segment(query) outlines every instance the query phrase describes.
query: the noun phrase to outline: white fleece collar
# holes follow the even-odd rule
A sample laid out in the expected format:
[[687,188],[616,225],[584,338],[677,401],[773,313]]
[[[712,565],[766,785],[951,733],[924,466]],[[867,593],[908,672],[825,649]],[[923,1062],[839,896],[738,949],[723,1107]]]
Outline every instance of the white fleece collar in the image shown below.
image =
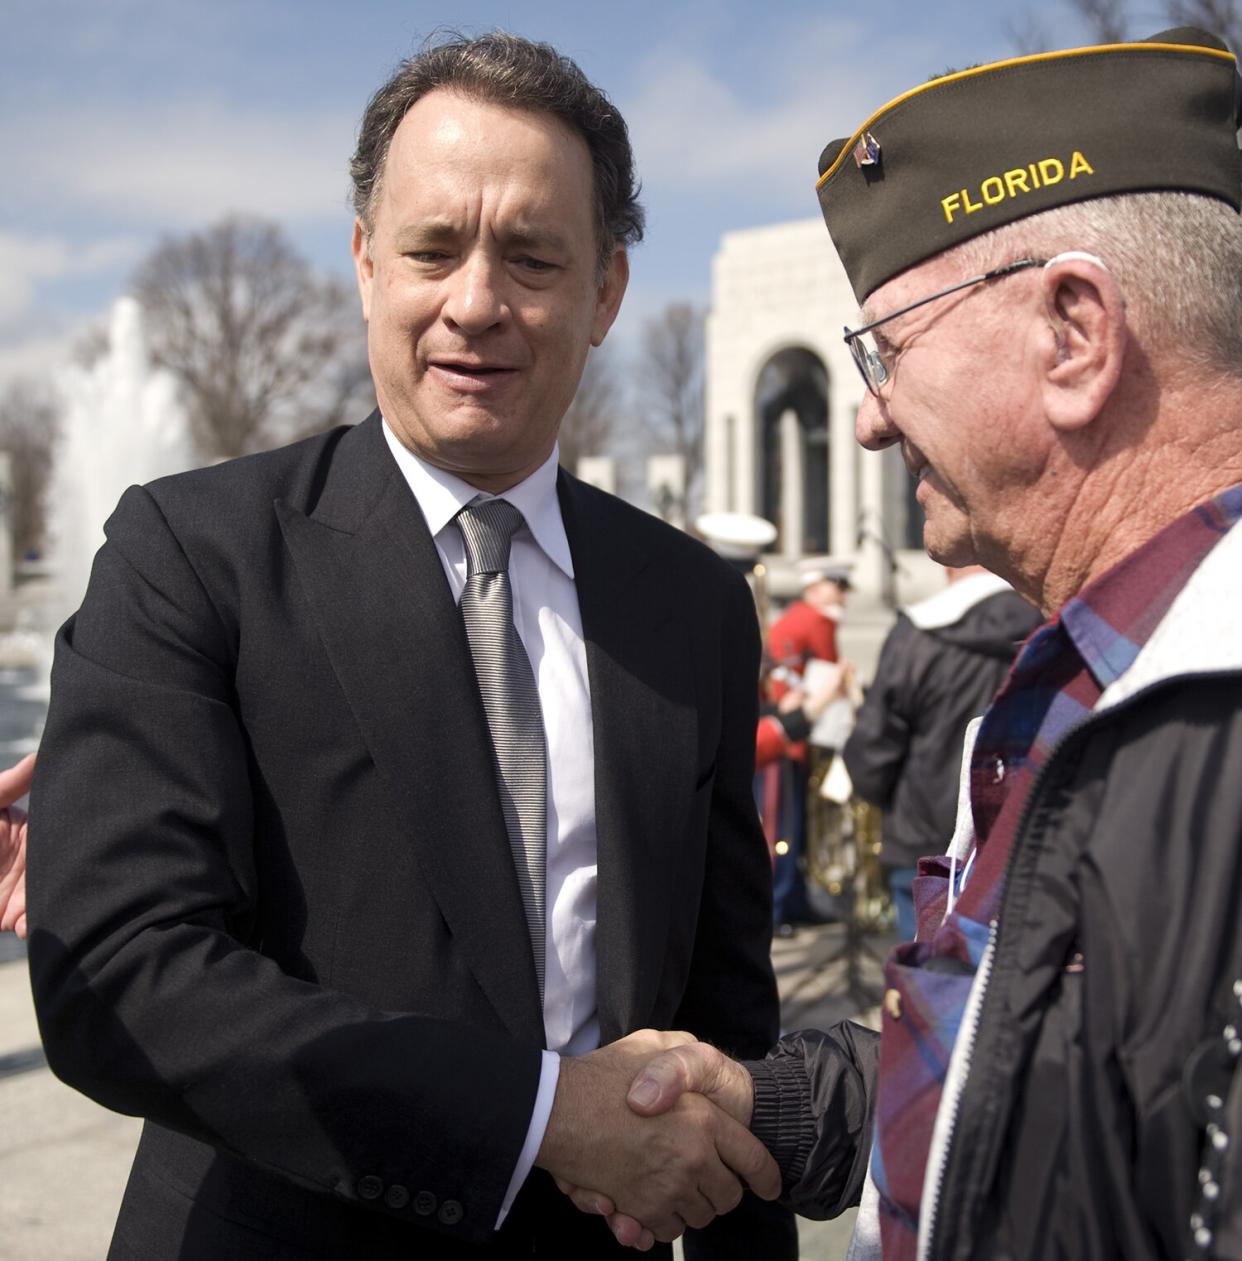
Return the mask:
[[930,630],[955,625],[975,606],[993,595],[1013,590],[1004,579],[990,573],[973,574],[947,585],[944,589],[923,600],[909,606],[903,610],[911,622],[920,630]]
[[1178,676],[1242,671],[1242,522],[1236,523],[1199,564],[1126,672],[1103,692],[1095,708],[1097,712],[1115,705],[1154,683]]

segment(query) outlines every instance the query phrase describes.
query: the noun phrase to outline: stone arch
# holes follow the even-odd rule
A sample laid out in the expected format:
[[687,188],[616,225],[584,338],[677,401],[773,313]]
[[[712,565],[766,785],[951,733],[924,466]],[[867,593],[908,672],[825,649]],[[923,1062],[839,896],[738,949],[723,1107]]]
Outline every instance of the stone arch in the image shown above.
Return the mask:
[[790,557],[830,551],[830,494],[831,442],[828,368],[820,354],[804,344],[786,344],[763,357],[756,372],[753,391],[757,512],[778,525],[777,550]]

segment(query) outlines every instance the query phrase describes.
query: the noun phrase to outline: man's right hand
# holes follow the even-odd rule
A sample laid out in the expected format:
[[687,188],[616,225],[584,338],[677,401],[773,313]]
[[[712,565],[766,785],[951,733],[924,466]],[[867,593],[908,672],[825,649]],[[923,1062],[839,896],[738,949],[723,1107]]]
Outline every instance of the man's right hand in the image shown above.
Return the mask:
[[650,1060],[635,1077],[627,1094],[627,1102],[633,1111],[642,1116],[657,1116],[673,1108],[686,1093],[696,1093],[706,1097],[741,1124],[749,1127],[753,1106],[753,1081],[746,1069],[711,1045],[699,1042],[687,1042],[664,1051]]
[[[579,1058],[563,1060],[553,1109],[536,1164],[550,1171],[585,1211],[622,1215],[632,1226],[623,1242],[649,1245],[652,1237],[666,1242],[679,1236],[687,1226],[702,1226],[738,1205],[745,1185],[764,1199],[774,1199],[780,1192],[779,1170],[765,1148],[740,1121],[697,1092],[675,1097],[676,1081],[689,1080],[690,1067],[668,1069],[663,1062],[679,1041],[695,1045],[687,1035],[644,1031]],[[656,1094],[644,1117],[625,1100],[632,1081],[649,1075],[652,1063],[656,1064]]]
[[12,804],[29,792],[36,756],[32,752],[15,765],[0,773],[0,931],[14,931],[20,939],[27,936],[25,873],[26,867],[27,815]]

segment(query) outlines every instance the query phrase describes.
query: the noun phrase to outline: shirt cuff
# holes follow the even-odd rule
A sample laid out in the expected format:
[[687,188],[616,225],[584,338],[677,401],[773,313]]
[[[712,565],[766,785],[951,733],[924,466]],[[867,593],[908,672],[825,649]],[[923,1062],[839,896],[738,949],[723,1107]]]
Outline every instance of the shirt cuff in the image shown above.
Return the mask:
[[512,1206],[514,1199],[530,1172],[542,1142],[551,1113],[557,1084],[559,1079],[560,1056],[554,1052],[543,1050],[539,1084],[531,1118],[524,1143],[495,1224],[495,1229],[499,1230]]

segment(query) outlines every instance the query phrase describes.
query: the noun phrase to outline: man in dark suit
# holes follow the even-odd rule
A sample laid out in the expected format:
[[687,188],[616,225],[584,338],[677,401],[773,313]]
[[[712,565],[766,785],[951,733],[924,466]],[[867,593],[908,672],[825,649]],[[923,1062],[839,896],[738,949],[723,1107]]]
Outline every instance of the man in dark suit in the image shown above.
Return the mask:
[[[53,1070],[106,1105],[147,1118],[112,1245],[115,1258],[607,1256],[615,1245],[602,1223],[578,1214],[552,1183],[597,1186],[665,1240],[736,1205],[743,1180],[771,1198],[777,1171],[752,1137],[703,1099],[658,1122],[632,1117],[623,1090],[652,1037],[616,1042],[639,1027],[685,1028],[738,1054],[759,1054],[777,1034],[777,999],[767,951],[770,894],[766,852],[751,799],[759,631],[744,581],[697,543],[556,469],[556,435],[590,347],[604,340],[626,288],[626,245],[642,233],[625,123],[574,66],[547,47],[494,35],[433,46],[403,66],[368,106],[353,164],[357,217],[353,247],[380,411],[362,424],[277,451],[129,490],[110,522],[83,607],[59,635],[51,706],[34,789],[30,959],[40,1025]],[[793,1256],[791,1220],[749,1197],[697,1255]],[[485,630],[487,591],[503,593],[502,643]]]

